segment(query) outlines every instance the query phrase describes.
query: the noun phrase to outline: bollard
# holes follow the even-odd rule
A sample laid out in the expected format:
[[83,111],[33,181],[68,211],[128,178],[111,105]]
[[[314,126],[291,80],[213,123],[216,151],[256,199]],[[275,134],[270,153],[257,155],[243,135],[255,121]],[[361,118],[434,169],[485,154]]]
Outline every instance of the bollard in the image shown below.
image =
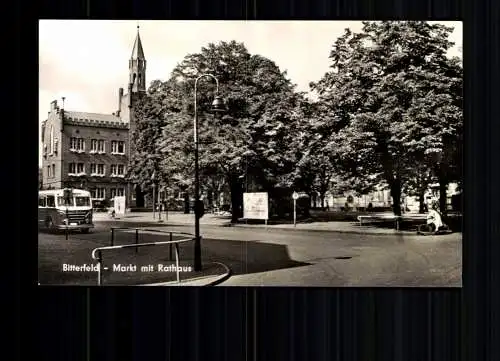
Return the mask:
[[[172,244],[173,243],[169,244],[169,259],[171,262],[172,258]],[[172,232],[168,233],[170,234],[170,238],[169,241],[171,242],[173,241]]]
[[114,228],[111,228],[111,234],[110,245],[113,246],[114,246]]
[[68,240],[69,234],[68,226],[66,224],[66,233],[65,231],[66,240]]
[[[135,236],[135,244],[138,245],[139,241],[139,229],[136,229]],[[135,247],[135,252],[138,253],[138,247]]]

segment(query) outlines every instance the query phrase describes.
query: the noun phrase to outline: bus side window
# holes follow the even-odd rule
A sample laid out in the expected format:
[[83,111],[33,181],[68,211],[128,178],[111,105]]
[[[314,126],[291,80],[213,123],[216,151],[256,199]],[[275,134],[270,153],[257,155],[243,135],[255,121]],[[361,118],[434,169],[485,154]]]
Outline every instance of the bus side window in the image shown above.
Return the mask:
[[55,207],[55,197],[51,195],[49,196],[47,196],[46,201],[46,206],[49,207]]
[[38,203],[39,207],[44,207],[46,206],[45,197],[46,196],[41,196],[39,197],[39,201]]

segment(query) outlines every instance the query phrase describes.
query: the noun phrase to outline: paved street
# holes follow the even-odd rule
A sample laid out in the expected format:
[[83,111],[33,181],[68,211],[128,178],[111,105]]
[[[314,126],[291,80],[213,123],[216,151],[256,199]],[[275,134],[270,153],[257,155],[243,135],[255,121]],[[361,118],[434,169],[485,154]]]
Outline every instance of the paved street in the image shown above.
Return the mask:
[[[414,234],[362,234],[357,233],[257,227],[226,227],[215,224],[202,224],[202,253],[204,262],[208,265],[205,273],[220,272],[208,264],[213,261],[221,262],[231,268],[232,276],[221,286],[414,286],[461,286],[461,269],[462,245],[460,233],[442,236],[418,236]],[[41,284],[96,284],[96,272],[63,272],[61,264],[91,264],[90,252],[96,247],[109,245],[109,229],[110,225],[145,226],[181,232],[193,232],[193,227],[188,224],[166,225],[133,223],[132,218],[125,222],[96,221],[96,230],[90,234],[72,234],[67,242],[64,235],[39,233],[39,278]],[[134,264],[139,267],[150,264],[176,264],[170,260],[167,247],[154,246],[140,249],[137,254],[131,249],[108,252],[104,256],[104,264],[112,268],[112,264]],[[175,279],[175,272],[114,272],[110,270],[103,273],[103,284],[135,284],[171,281]],[[186,268],[192,265],[193,253],[192,242],[180,245],[181,265]],[[134,233],[120,233],[116,238],[115,244],[134,243]],[[142,234],[139,242],[149,242],[165,240],[160,234]],[[195,277],[194,273],[182,273],[183,278]]]

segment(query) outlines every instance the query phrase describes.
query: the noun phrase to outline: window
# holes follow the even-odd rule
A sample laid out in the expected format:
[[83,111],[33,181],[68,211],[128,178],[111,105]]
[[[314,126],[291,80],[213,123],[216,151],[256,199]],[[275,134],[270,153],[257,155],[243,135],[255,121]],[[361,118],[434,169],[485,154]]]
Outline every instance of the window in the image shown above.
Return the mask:
[[71,138],[70,139],[70,150],[73,151],[83,152],[85,148],[85,143],[83,138],[79,138],[73,137]]
[[63,198],[65,197],[59,196],[57,200],[59,206],[74,206],[74,198],[68,199]]
[[46,201],[45,196],[39,196],[38,205],[40,207],[45,207],[46,203]]
[[69,166],[69,172],[67,173],[75,175],[84,174],[85,172],[85,170],[84,163],[70,163]]
[[55,164],[53,164],[52,167],[52,177],[55,177]]
[[48,178],[52,177],[51,173],[51,169],[52,169],[50,165],[48,166],[47,167],[47,176]]
[[124,150],[125,145],[124,141],[113,141],[111,142],[112,150],[112,154],[124,154],[125,152],[125,148]]
[[105,151],[105,145],[104,140],[98,140],[98,147],[97,149],[99,153],[104,153]]
[[104,140],[91,139],[91,152],[94,153],[104,153]]
[[98,164],[92,163],[91,166],[90,171],[91,175],[104,175],[105,173],[105,165],[103,164]]
[[111,199],[113,199],[115,197],[120,197],[125,195],[125,189],[123,188],[112,188],[110,191]]
[[104,199],[105,197],[105,189],[103,188],[96,188],[91,190],[91,198],[96,199]]
[[55,196],[51,195],[48,195],[46,198],[46,206],[49,207],[55,207]]
[[98,150],[98,140],[94,139],[92,139],[91,142],[91,150],[89,150],[93,153],[96,153]]
[[75,197],[75,205],[78,206],[90,206],[90,199],[89,197],[77,196],[79,197]]
[[125,172],[125,166],[121,164],[119,165],[113,164],[115,165],[111,165],[111,175],[114,176],[124,176]]
[[53,154],[54,152],[54,129],[53,125],[51,125],[50,130],[50,154]]

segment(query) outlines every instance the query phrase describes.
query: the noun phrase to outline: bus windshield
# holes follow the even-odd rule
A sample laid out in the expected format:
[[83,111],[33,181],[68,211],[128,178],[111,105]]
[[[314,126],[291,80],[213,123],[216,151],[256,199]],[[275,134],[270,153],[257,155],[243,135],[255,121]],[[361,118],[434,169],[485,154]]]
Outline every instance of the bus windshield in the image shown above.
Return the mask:
[[75,205],[78,206],[84,206],[89,207],[90,205],[90,199],[91,198],[82,196],[79,196],[75,197]]
[[74,200],[71,198],[66,200],[64,197],[60,196],[58,198],[58,205],[61,206],[74,206]]
[[66,200],[62,196],[58,196],[58,205],[61,206],[71,206],[86,207],[90,207],[90,198],[88,197],[83,196],[79,196]]

